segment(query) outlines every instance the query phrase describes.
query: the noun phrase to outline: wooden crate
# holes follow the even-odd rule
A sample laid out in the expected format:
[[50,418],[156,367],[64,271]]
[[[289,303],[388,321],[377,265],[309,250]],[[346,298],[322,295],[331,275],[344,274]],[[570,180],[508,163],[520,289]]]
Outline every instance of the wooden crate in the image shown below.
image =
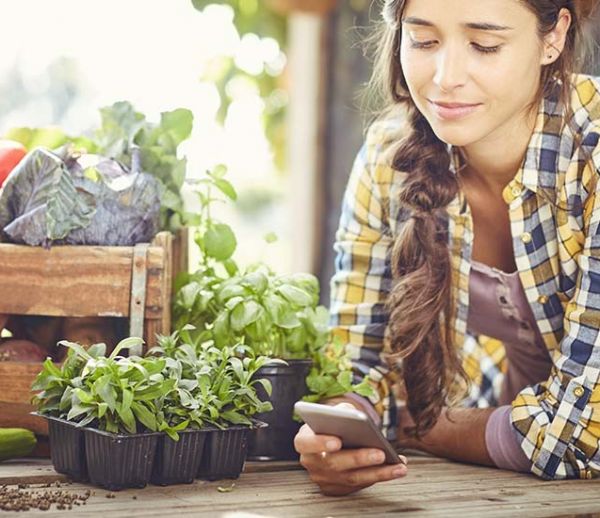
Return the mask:
[[[129,319],[131,336],[143,336],[149,348],[156,343],[156,333],[170,333],[172,282],[178,271],[187,270],[187,233],[185,229],[174,236],[167,232],[160,232],[151,243],[127,247],[79,246],[57,246],[50,249],[0,243],[0,314],[25,315],[40,315],[62,317],[121,317]],[[45,420],[28,415],[33,409],[30,403],[32,395],[30,386],[40,369],[40,363],[0,362],[0,427],[24,427],[40,434],[48,434]]]

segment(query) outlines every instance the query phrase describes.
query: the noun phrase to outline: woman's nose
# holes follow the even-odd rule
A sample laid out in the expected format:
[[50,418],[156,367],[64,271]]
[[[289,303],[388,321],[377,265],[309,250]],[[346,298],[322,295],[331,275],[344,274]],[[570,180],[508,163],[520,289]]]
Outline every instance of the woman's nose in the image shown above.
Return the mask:
[[464,86],[467,79],[467,75],[466,56],[457,49],[449,46],[438,53],[436,64],[436,69],[434,77],[434,83],[439,87],[441,91],[450,92],[457,88]]

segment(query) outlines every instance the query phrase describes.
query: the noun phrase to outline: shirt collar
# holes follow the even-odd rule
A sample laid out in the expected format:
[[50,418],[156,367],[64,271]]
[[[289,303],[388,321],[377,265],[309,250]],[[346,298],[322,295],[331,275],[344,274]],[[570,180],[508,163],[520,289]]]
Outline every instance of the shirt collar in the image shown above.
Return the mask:
[[[554,190],[557,178],[556,163],[561,141],[561,127],[564,120],[564,115],[558,102],[559,84],[553,93],[541,99],[539,104],[534,128],[527,147],[523,161],[516,174],[506,187],[504,196],[508,204],[516,197],[520,187],[523,186],[537,194],[539,188]],[[461,154],[457,146],[447,145],[451,156],[450,171],[455,175],[462,166]]]

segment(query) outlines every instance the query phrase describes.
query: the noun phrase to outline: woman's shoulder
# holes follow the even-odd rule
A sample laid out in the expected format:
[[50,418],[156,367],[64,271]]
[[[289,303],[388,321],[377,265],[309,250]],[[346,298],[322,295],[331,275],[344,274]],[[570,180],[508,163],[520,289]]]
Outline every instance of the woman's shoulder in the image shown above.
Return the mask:
[[[600,163],[600,78],[582,74],[572,75],[571,110],[571,117],[558,138],[553,145],[556,149],[556,165],[557,175],[550,185],[555,182],[557,200],[557,205],[578,212],[592,193],[596,192],[599,185]],[[552,126],[551,121],[547,121],[548,126]]]
[[592,135],[592,137],[588,137],[588,141],[597,140],[597,136],[600,135],[600,77],[583,74],[574,74],[572,78],[573,89],[571,97],[571,106],[573,113],[573,121],[580,136],[585,140],[588,135]]

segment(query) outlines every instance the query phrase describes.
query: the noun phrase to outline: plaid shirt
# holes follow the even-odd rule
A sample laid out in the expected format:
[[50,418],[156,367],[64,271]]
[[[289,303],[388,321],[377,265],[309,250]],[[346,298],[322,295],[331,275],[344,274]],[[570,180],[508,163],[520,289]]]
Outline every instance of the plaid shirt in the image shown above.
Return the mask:
[[[574,79],[572,106],[581,146],[575,144],[571,131],[561,128],[564,116],[559,112],[555,95],[541,101],[536,124],[521,168],[502,193],[509,212],[515,258],[519,276],[554,366],[548,380],[523,389],[513,401],[511,419],[523,450],[532,462],[532,472],[545,479],[592,478],[600,473],[600,190],[597,185],[600,168],[600,79],[577,74]],[[372,125],[355,162],[344,198],[340,226],[336,236],[336,272],[332,280],[331,319],[333,333],[343,339],[354,363],[356,379],[368,374],[378,391],[371,400],[382,419],[382,429],[392,441],[396,437],[398,401],[402,399],[398,373],[387,369],[382,355],[388,350],[386,337],[388,317],[384,305],[392,286],[390,250],[408,213],[396,202],[405,173],[392,169],[384,151],[398,133],[399,121],[383,120]],[[477,407],[495,406],[506,367],[504,347],[498,340],[467,333],[470,261],[473,241],[473,221],[462,191],[446,210],[452,266],[452,293],[456,302],[453,324],[455,342],[461,349],[471,385],[463,405]],[[456,174],[458,151],[451,147],[452,171]]]

